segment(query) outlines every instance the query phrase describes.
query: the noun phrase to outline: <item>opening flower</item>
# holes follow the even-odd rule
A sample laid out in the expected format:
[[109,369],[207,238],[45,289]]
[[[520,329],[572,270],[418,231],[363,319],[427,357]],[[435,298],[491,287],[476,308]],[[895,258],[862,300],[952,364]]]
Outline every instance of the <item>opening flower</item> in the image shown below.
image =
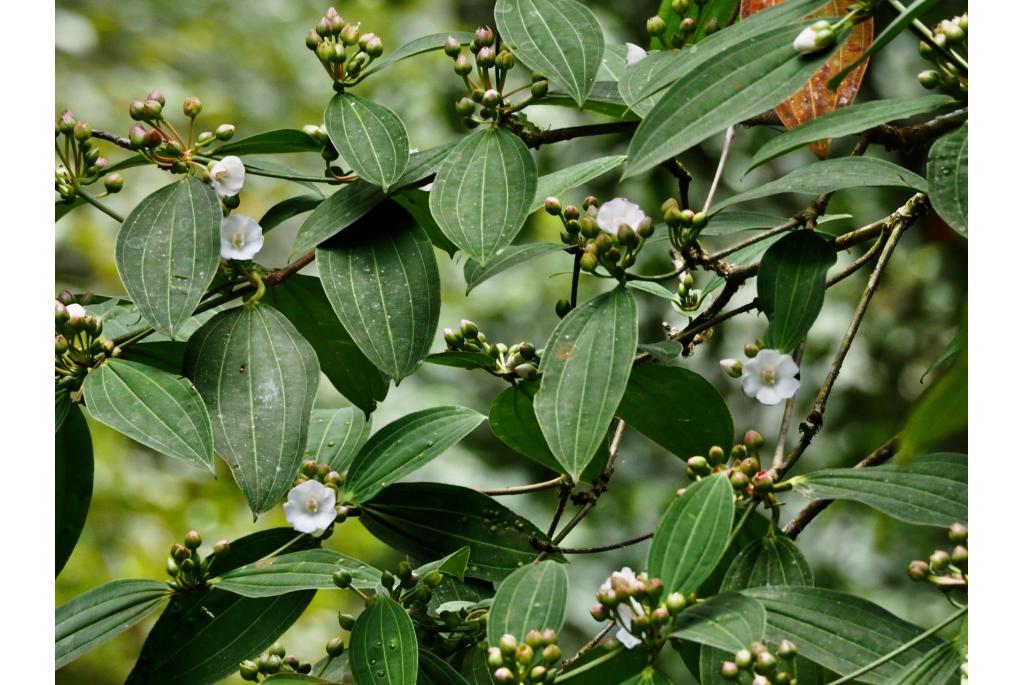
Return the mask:
[[291,489],[284,505],[286,520],[297,531],[304,533],[319,533],[326,529],[335,519],[336,492],[315,480],[307,480]]
[[86,316],[86,310],[81,304],[73,303],[66,306],[66,309],[70,320],[75,320],[83,318]]
[[647,217],[638,205],[631,202],[624,198],[616,198],[601,205],[596,216],[596,221],[600,229],[611,234],[617,234],[620,226],[625,224],[636,231],[641,223]]
[[774,405],[795,395],[799,386],[799,381],[796,377],[800,369],[791,356],[772,349],[761,349],[754,358],[744,364],[740,378],[743,390],[748,397],[755,398],[760,402],[767,405]]
[[795,39],[793,43],[793,49],[800,54],[812,54],[832,45],[836,39],[834,31],[827,20],[821,20],[805,28]]
[[632,65],[647,56],[647,52],[641,46],[631,43],[626,42],[626,65]]
[[226,259],[241,260],[250,260],[263,248],[264,239],[261,226],[252,218],[241,214],[232,214],[222,220],[221,229],[221,256]]
[[[624,627],[619,629],[616,634],[616,639],[627,649],[631,649],[643,642],[630,632],[633,616],[643,614],[643,608],[633,597],[629,597],[628,601],[623,601],[617,604],[616,609],[620,622]],[[599,587],[601,591],[613,590],[621,597],[626,597],[629,591],[642,591],[644,586],[633,571],[628,566],[614,573]]]
[[238,156],[227,156],[213,165],[210,169],[211,184],[218,197],[228,197],[237,195],[243,186],[245,177],[245,167]]

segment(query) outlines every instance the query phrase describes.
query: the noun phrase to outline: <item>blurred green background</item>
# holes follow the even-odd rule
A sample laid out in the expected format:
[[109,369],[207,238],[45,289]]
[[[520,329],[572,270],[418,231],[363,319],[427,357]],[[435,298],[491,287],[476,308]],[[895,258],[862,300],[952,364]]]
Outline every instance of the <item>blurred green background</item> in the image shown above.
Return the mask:
[[[166,94],[170,113],[187,94],[203,100],[202,128],[234,122],[241,137],[266,130],[320,122],[331,86],[302,40],[328,5],[310,0],[274,0],[182,2],[91,0],[56,3],[56,113],[66,107],[96,128],[125,134],[131,124],[126,105],[155,87]],[[918,379],[954,335],[966,294],[966,243],[932,215],[904,237],[847,361],[828,409],[825,427],[797,470],[854,463],[897,431],[911,403],[924,387]],[[96,458],[95,491],[84,534],[55,588],[58,604],[102,582],[127,577],[161,578],[168,546],[194,527],[210,542],[285,523],[280,510],[263,515],[255,524],[225,467],[215,479],[147,449],[91,421]],[[938,593],[909,583],[903,568],[943,543],[943,531],[902,525],[849,502],[831,507],[799,539],[819,585],[858,593],[923,626],[946,614],[945,602]],[[490,340],[544,342],[555,322],[554,301],[568,295],[571,260],[560,252],[492,279],[465,297],[461,263],[437,251],[444,286],[441,327],[469,318],[478,322]],[[651,529],[676,488],[685,485],[685,464],[628,430],[612,486],[597,508],[565,542],[574,546],[613,542]],[[414,147],[425,149],[463,134],[451,105],[462,93],[449,61],[440,51],[401,62],[359,85],[359,91],[395,109],[405,121]],[[381,36],[388,52],[417,36],[490,24],[492,3],[463,0],[353,0],[337,5],[342,15]],[[122,294],[113,259],[116,223],[87,207],[77,209],[56,225],[56,289]],[[545,480],[552,475],[499,443],[485,426],[413,477],[477,487],[499,487]],[[420,408],[457,403],[485,412],[503,384],[485,374],[427,365],[388,395],[372,419],[376,428]],[[743,345],[763,333],[766,320],[750,315],[727,323],[684,364],[718,385],[732,410],[738,437],[749,427],[763,431],[772,445],[783,407],[759,406],[719,373],[718,359],[741,356]],[[833,288],[807,342],[797,416],[805,415],[867,277],[862,273]],[[596,628],[586,612],[602,579],[621,566],[642,567],[646,544],[615,552],[572,559],[569,623],[561,638],[563,652],[572,653]],[[57,674],[57,683],[102,685],[124,682],[152,619],[67,666]],[[859,99],[923,95],[914,75],[927,66],[917,55],[915,42],[904,35],[872,62]],[[282,641],[302,658],[315,662],[336,630],[335,611],[356,610],[345,593],[322,593]],[[769,134],[762,129],[739,129],[720,198],[814,160],[807,149],[792,153],[741,178],[746,161]],[[629,197],[653,214],[676,187],[668,174],[656,172],[618,185],[613,172],[562,199],[578,204],[586,194]],[[657,0],[631,3],[587,2],[599,17],[608,43],[645,42],[644,19],[657,11]],[[545,147],[536,155],[542,174],[590,158],[624,152],[627,138],[607,135]],[[891,189],[838,194],[829,211],[854,215],[836,230],[867,223],[890,212],[910,194]],[[339,528],[328,545],[378,566],[398,559],[352,520]],[[290,183],[249,176],[238,211],[258,217],[275,203],[300,191]],[[122,214],[167,180],[162,171],[129,169],[125,190],[107,203]],[[722,144],[718,136],[682,158],[695,176],[690,198],[703,200]],[[660,300],[642,299],[641,341],[662,340],[661,323],[686,324]],[[284,264],[300,217],[271,232],[259,260],[271,268]],[[555,505],[554,493],[504,499],[504,503],[544,527]],[[600,121],[602,117],[555,107],[532,107],[528,116],[541,127]],[[526,237],[557,241],[556,221],[542,212],[530,217]],[[804,206],[806,198],[783,196],[747,208],[789,214]],[[290,155],[286,164],[318,174],[322,167],[316,155]],[[872,149],[923,174],[923,151],[898,156]],[[346,402],[324,381],[317,406],[342,406]],[[649,272],[666,270],[667,256],[649,253]],[[682,683],[680,661],[667,649],[664,661]],[[931,20],[963,10],[963,3],[947,3]],[[582,298],[592,296],[603,284],[583,280]],[[101,145],[111,162],[128,153]],[[750,285],[733,300],[739,305],[754,296]],[[783,519],[804,504],[793,496]],[[842,267],[863,251],[839,255]],[[837,153],[849,148],[851,140],[835,142]],[[949,446],[965,450],[965,435]]]

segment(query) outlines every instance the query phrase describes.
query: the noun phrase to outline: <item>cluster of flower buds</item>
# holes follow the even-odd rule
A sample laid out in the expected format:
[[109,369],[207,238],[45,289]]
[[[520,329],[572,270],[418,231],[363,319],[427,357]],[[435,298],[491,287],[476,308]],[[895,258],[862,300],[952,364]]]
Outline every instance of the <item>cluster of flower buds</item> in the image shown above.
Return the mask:
[[204,178],[208,177],[205,167],[192,160],[196,155],[215,141],[226,141],[232,138],[237,129],[233,124],[220,124],[214,131],[204,131],[194,135],[195,120],[202,110],[202,102],[192,95],[183,100],[182,113],[188,120],[188,135],[182,135],[170,121],[165,118],[165,96],[159,91],[153,90],[142,100],[132,100],[129,105],[129,115],[136,123],[131,126],[128,133],[128,139],[132,147],[157,166],[175,173],[185,173],[195,166]]
[[[649,18],[646,23],[647,33],[653,38],[657,38],[662,44],[671,49],[678,49],[689,43],[698,29],[698,18],[707,0],[672,0],[670,7],[677,17],[674,21],[678,21],[678,30],[671,32],[669,24],[662,16],[658,15]],[[712,17],[705,23],[704,28],[706,34],[714,33],[721,28],[716,17]]]
[[257,682],[263,677],[279,673],[290,673],[309,674],[312,670],[312,664],[308,662],[302,662],[293,654],[286,655],[286,649],[279,643],[275,643],[269,649],[254,660],[246,660],[239,663],[239,674],[243,681]]
[[615,638],[628,649],[642,643],[655,647],[664,642],[666,632],[672,629],[672,617],[696,601],[696,592],[688,596],[675,592],[664,596],[664,586],[660,578],[649,578],[646,573],[635,574],[628,567],[613,573],[602,585],[596,594],[598,603],[592,606],[590,612],[594,620],[601,622],[612,620],[620,627]]
[[[102,178],[107,194],[117,193],[123,188],[124,178],[118,173],[105,173],[109,161],[100,156],[99,149],[94,146],[91,139],[93,132],[87,121],[78,121],[70,110],[64,110],[59,117],[55,126],[55,134],[58,139],[56,150],[61,163],[55,170],[55,189],[63,202],[70,203],[74,201],[81,186],[93,184]],[[63,146],[58,140],[63,135]]]
[[788,640],[781,640],[774,653],[768,646],[761,642],[756,642],[736,652],[732,661],[723,662],[720,669],[721,676],[728,681],[741,681],[741,673],[746,672],[752,676],[752,680],[743,679],[743,682],[748,682],[752,685],[796,685],[797,681],[793,662],[797,654],[797,647]]
[[372,61],[383,54],[384,48],[382,41],[374,32],[360,33],[360,23],[347,23],[338,13],[334,7],[330,7],[306,37],[306,47],[313,51],[324,68],[331,77],[336,92],[343,92],[344,88],[357,82],[361,73],[365,71]]
[[557,668],[553,668],[561,657],[561,652],[557,644],[558,636],[554,630],[548,628],[541,631],[535,630],[529,631],[521,644],[512,634],[506,634],[501,637],[497,646],[490,647],[487,652],[487,664],[493,671],[493,678],[498,683],[530,684],[535,683],[553,683],[557,674]]
[[55,368],[56,380],[67,378],[83,379],[90,369],[102,358],[120,356],[122,350],[111,341],[101,338],[102,328],[102,321],[96,317],[88,314],[85,307],[92,299],[91,293],[76,297],[65,289],[55,299]]
[[[503,115],[517,111],[534,99],[544,97],[548,90],[548,82],[542,75],[534,74],[529,89],[531,94],[529,99],[516,105],[506,102],[507,96],[527,89],[524,87],[505,93],[505,86],[508,74],[516,65],[516,59],[509,48],[497,40],[491,27],[483,26],[475,31],[468,47],[473,59],[463,54],[461,41],[450,35],[443,44],[444,52],[452,59],[455,73],[462,78],[468,94],[456,101],[455,108],[467,127],[472,128],[487,120],[499,119]],[[475,115],[479,106],[479,120]]]
[[548,213],[561,219],[563,228],[560,234],[562,243],[581,251],[580,268],[585,271],[594,273],[602,266],[613,278],[622,279],[626,270],[635,264],[637,256],[654,230],[653,222],[637,205],[623,198],[617,198],[601,203],[594,195],[584,198],[582,211],[574,205],[563,206],[556,196],[545,199],[545,209]]
[[310,480],[318,481],[328,488],[334,490],[336,494],[343,483],[345,479],[345,475],[334,470],[329,464],[323,463],[319,463],[315,460],[311,459],[303,462],[300,468],[300,472],[293,482],[293,487]]
[[228,551],[230,543],[226,539],[218,541],[213,547],[211,554],[204,559],[200,555],[198,551],[203,541],[198,531],[191,530],[185,535],[183,544],[176,543],[172,544],[166,564],[167,574],[173,579],[167,583],[174,590],[189,590],[206,586],[207,571],[210,564],[217,555]]
[[759,453],[765,442],[764,437],[756,430],[749,430],[744,434],[742,443],[734,445],[727,455],[721,446],[711,446],[706,457],[699,455],[687,459],[687,476],[695,480],[720,472],[725,472],[738,496],[742,498],[769,495],[777,488],[767,471],[762,471]]
[[948,530],[949,541],[954,545],[952,550],[935,550],[929,557],[928,561],[916,560],[909,564],[907,570],[911,579],[918,582],[926,581],[945,591],[966,589],[968,584],[968,528],[960,523],[954,523]]
[[503,343],[490,343],[474,322],[467,320],[461,320],[459,329],[445,328],[443,334],[449,351],[477,352],[490,357],[494,360],[493,366],[484,369],[490,373],[510,381],[518,379],[529,380],[537,377],[542,350],[537,350],[534,345],[525,341],[508,346]]
[[708,223],[709,219],[706,213],[702,211],[695,212],[689,209],[680,209],[678,202],[675,198],[668,198],[661,205],[662,216],[669,229],[669,232],[673,245],[683,247],[693,243],[699,236],[700,232]]
[[922,41],[919,45],[919,52],[923,58],[934,64],[935,68],[923,71],[918,76],[919,84],[928,89],[939,88],[949,95],[962,99],[967,98],[968,84],[967,76],[960,64],[966,64],[968,54],[967,49],[968,13],[939,22],[932,30],[932,43]]

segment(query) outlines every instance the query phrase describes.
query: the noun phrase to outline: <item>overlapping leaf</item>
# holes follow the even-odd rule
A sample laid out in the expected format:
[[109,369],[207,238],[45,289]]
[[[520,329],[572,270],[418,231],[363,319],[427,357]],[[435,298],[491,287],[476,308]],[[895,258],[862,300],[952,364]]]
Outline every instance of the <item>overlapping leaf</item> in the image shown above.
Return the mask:
[[335,409],[316,409],[312,411],[307,439],[305,458],[328,464],[331,469],[342,474],[346,473],[353,458],[369,437],[371,429],[371,421],[365,417],[361,411],[353,407]]
[[324,115],[325,125],[330,139],[341,156],[359,175],[361,179],[382,187],[385,192],[402,176],[409,162],[409,141],[405,126],[398,115],[383,105],[349,92],[336,94],[330,101]]
[[303,590],[331,590],[338,589],[331,578],[336,571],[346,571],[352,576],[352,586],[362,589],[374,589],[380,580],[380,574],[377,570],[362,562],[330,549],[311,549],[303,551],[290,552],[251,563],[224,573],[214,581],[213,586],[224,591],[251,598],[273,597]]
[[536,564],[527,564],[504,579],[498,589],[488,615],[487,630],[488,644],[496,647],[502,635],[511,634],[521,643],[531,630],[541,631],[545,629],[560,631],[565,617],[568,588],[568,576],[564,565],[549,559]]
[[928,180],[931,190],[930,199],[936,212],[952,228],[965,237],[967,236],[968,216],[968,127],[966,122],[962,127],[936,140],[929,152],[927,170]]
[[416,685],[419,653],[414,625],[403,607],[390,597],[376,597],[358,617],[352,631],[349,647],[350,663],[357,685]]

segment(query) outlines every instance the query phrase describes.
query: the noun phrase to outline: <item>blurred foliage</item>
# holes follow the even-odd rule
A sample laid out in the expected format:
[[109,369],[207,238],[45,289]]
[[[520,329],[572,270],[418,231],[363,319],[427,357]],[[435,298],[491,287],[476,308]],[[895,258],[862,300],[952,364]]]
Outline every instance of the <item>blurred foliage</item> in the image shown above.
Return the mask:
[[[67,106],[95,128],[125,134],[130,124],[126,104],[155,88],[164,91],[171,112],[187,94],[203,99],[202,127],[236,123],[239,135],[320,122],[331,86],[302,41],[327,4],[310,0],[274,0],[182,2],[92,0],[56,3],[56,113]],[[798,470],[853,464],[897,431],[922,386],[919,379],[955,333],[966,294],[966,243],[932,215],[909,231],[898,250],[846,362],[827,410],[825,426]],[[285,523],[280,509],[254,523],[226,468],[219,468],[217,478],[159,455],[91,421],[96,458],[95,494],[82,539],[55,587],[58,604],[102,582],[127,577],[161,578],[168,546],[194,527],[210,542]],[[906,526],[849,502],[829,509],[799,539],[819,584],[860,594],[908,619],[927,625],[946,613],[941,596],[910,583],[904,570],[909,559],[925,557],[943,538],[943,531]],[[571,264],[561,252],[499,276],[465,296],[461,266],[438,251],[444,286],[441,327],[465,318],[476,320],[491,340],[543,343],[556,321],[554,302],[568,293]],[[685,464],[628,431],[611,489],[566,543],[580,546],[617,541],[651,529],[676,488],[685,485]],[[409,128],[412,146],[423,149],[462,135],[452,106],[462,87],[441,52],[403,61],[361,84],[358,91],[397,110]],[[359,0],[337,5],[343,16],[382,36],[387,52],[421,35],[489,24],[492,3],[478,0]],[[117,224],[89,208],[78,208],[56,226],[56,287],[110,294],[123,293],[112,258]],[[502,445],[485,426],[413,477],[479,487],[514,485],[548,479],[550,474]],[[375,428],[416,409],[456,402],[485,413],[502,383],[481,373],[427,365],[390,394],[373,417]],[[685,364],[715,382],[729,403],[739,436],[750,427],[762,431],[772,445],[783,407],[761,407],[720,375],[717,360],[741,354],[743,344],[763,333],[765,320],[748,315],[723,325]],[[797,416],[805,415],[867,277],[861,273],[832,289],[806,344]],[[567,651],[584,642],[596,626],[586,612],[601,581],[621,566],[643,567],[645,544],[612,553],[572,558],[569,622],[561,642]],[[57,683],[107,685],[124,681],[152,619],[62,669]],[[923,95],[914,75],[925,67],[912,40],[904,35],[872,62],[859,99]],[[315,661],[336,629],[335,611],[357,609],[347,594],[324,592],[281,641],[302,658]],[[778,176],[814,159],[805,149],[739,177],[753,151],[765,140],[765,130],[739,129],[720,197]],[[652,214],[676,186],[668,174],[656,172],[617,186],[611,173],[562,200],[579,203],[586,194],[628,196]],[[644,20],[658,3],[588,2],[601,19],[607,41],[645,43]],[[593,157],[625,152],[625,137],[607,136],[557,144],[537,153],[542,173]],[[901,190],[838,193],[829,212],[853,214],[847,228],[884,216],[907,198]],[[353,520],[338,529],[328,545],[374,565],[398,561]],[[257,217],[278,201],[298,193],[293,184],[249,176],[239,211]],[[123,214],[167,179],[158,170],[128,170],[125,191],[107,202]],[[683,157],[695,177],[690,198],[704,198],[722,142],[717,137]],[[686,323],[659,301],[644,297],[640,341],[662,339],[661,322]],[[269,266],[283,265],[301,216],[270,233],[259,261]],[[552,491],[504,501],[543,527],[555,505]],[[530,119],[542,126],[562,126],[602,119],[562,108],[530,108]],[[527,224],[530,239],[556,240],[557,221],[540,211]],[[783,195],[756,208],[785,215],[802,208],[801,198]],[[287,163],[319,174],[321,160],[293,154]],[[326,408],[346,403],[325,381],[318,403]],[[894,159],[922,173],[925,151]],[[680,661],[666,649],[666,667],[682,681]],[[651,272],[665,270],[668,257],[649,255]],[[797,496],[789,498],[784,518],[805,503]],[[584,279],[581,297],[593,296],[597,285]],[[750,284],[733,301],[743,303],[755,295]],[[112,162],[127,154],[102,144]],[[848,139],[833,144],[838,155],[853,143]],[[947,445],[966,451],[965,435]],[[840,254],[840,267],[861,254]],[[934,20],[952,12],[941,3]]]

